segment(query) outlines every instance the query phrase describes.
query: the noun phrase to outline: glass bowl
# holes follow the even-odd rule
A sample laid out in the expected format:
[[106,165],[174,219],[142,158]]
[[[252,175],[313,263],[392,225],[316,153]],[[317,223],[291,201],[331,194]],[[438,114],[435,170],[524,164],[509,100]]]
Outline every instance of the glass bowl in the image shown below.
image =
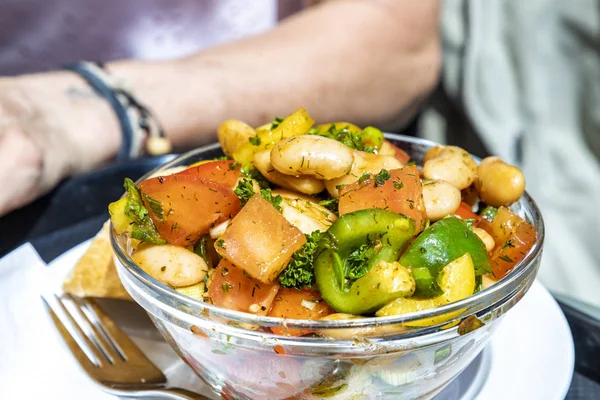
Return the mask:
[[[535,226],[538,234],[536,243],[526,256],[509,275],[490,287],[461,301],[430,310],[395,316],[332,321],[286,320],[279,318],[258,316],[222,308],[186,297],[149,276],[131,260],[127,238],[112,231],[111,238],[118,273],[127,291],[148,313],[163,336],[175,350],[215,392],[227,399],[400,399],[431,398],[460,374],[486,345],[502,318],[525,294],[535,279],[541,258],[544,229],[542,217],[534,201],[526,194],[510,208]],[[142,180],[159,171],[221,156],[220,144],[214,144],[188,152],[146,175]],[[386,133],[387,138],[404,150],[418,163],[434,142]],[[273,334],[268,327],[282,326],[310,330],[315,334],[301,337],[286,337]],[[404,324],[421,319],[441,317],[437,325],[405,329]]]

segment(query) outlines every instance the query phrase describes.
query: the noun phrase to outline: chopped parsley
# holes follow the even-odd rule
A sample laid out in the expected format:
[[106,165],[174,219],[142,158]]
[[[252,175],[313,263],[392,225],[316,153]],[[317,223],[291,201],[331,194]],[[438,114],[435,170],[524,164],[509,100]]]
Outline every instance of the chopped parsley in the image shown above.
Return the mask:
[[225,250],[226,250],[224,243],[224,240],[222,239],[220,239],[216,241],[216,246]]
[[397,190],[399,190],[403,188],[404,186],[403,182],[398,182],[394,181],[393,184],[394,188]]
[[339,198],[332,198],[324,200],[323,200],[318,203],[320,205],[326,208],[330,211],[337,215],[338,214],[338,210]]
[[272,130],[276,128],[283,122],[284,118],[280,117],[275,117],[271,124],[271,128],[270,129]]
[[383,169],[376,175],[375,176],[375,187],[383,186],[385,183],[385,181],[391,179],[391,176],[388,170]]
[[289,264],[279,276],[279,280],[282,286],[289,288],[293,288],[300,289],[312,286],[315,282],[313,267],[313,262],[319,247],[319,242],[323,234],[319,231],[315,231],[306,236],[306,243],[297,251],[293,254]]
[[[362,151],[374,152],[375,149],[364,142],[363,131],[358,131],[351,129],[350,125],[342,126],[336,126],[336,124],[331,124],[327,130],[320,130],[317,128],[312,129],[307,133],[309,134],[321,136],[333,139],[344,144],[350,148]],[[372,144],[370,140],[368,144]]]
[[[245,178],[240,180],[234,192],[239,198],[243,207],[248,201],[255,193],[252,180]],[[273,196],[270,189],[266,188],[267,189],[261,189],[260,192],[261,196],[275,207],[279,211],[281,212],[281,207],[282,197],[279,195]]]
[[252,163],[248,163],[241,168],[240,171],[243,175],[258,182],[259,186],[262,188],[269,188],[270,184],[268,180],[255,168],[253,167]]
[[371,268],[370,261],[377,253],[373,242],[368,242],[363,244],[349,254],[345,264],[345,274],[347,287],[351,286],[353,282],[367,274]]
[[234,190],[234,192],[240,200],[242,208],[247,202],[254,194],[253,183],[251,179],[245,178],[239,181],[237,186]]
[[358,183],[361,184],[365,181],[369,179],[371,177],[370,173],[366,172],[359,178]]
[[281,207],[282,197],[279,195],[273,196],[271,190],[269,189],[261,189],[260,192],[261,196],[275,207],[278,211],[282,211]]
[[480,215],[489,222],[491,222],[494,220],[498,213],[498,209],[492,206],[487,206],[481,211]]
[[256,136],[249,137],[249,139],[248,139],[251,144],[255,146],[259,146],[261,143],[261,141],[257,134]]
[[232,162],[231,164],[230,162],[228,169],[229,171],[233,171],[241,168],[241,164],[238,162]]

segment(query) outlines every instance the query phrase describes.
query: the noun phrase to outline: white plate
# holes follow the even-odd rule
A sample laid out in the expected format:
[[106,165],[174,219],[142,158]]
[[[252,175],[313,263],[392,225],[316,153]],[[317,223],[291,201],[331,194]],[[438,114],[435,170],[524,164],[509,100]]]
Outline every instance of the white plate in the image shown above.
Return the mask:
[[[525,297],[506,315],[488,345],[470,366],[453,382],[437,396],[436,400],[473,399],[484,400],[507,399],[548,400],[564,398],[570,385],[574,366],[574,353],[572,337],[566,320],[558,305],[546,289],[536,281]],[[147,355],[165,372],[171,384],[188,388],[208,394],[208,389],[167,345],[162,340],[139,307],[132,305],[124,310],[120,301],[118,307],[108,311],[119,322],[126,316],[125,329],[142,348]],[[89,242],[84,242],[58,257],[49,266],[57,274],[51,274],[57,278],[48,284],[56,287],[86,249]],[[90,394],[100,395],[99,390],[90,383]]]

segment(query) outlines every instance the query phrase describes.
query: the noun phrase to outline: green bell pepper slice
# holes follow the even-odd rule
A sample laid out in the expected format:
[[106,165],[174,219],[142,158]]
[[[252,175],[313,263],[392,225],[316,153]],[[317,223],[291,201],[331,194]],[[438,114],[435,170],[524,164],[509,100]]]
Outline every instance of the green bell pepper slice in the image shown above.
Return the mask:
[[402,255],[400,259],[400,264],[411,269],[416,285],[415,296],[428,298],[438,296],[442,294],[438,281],[440,273],[445,266],[468,252],[473,260],[476,277],[491,272],[490,260],[484,243],[460,218],[448,217],[433,223],[416,238]]
[[321,243],[322,250],[317,257],[314,266],[315,278],[323,299],[337,312],[356,314],[372,313],[396,298],[410,296],[414,291],[414,281],[408,270],[395,262],[405,245],[415,232],[415,221],[402,215],[388,210],[378,209],[365,209],[342,215],[326,232]]

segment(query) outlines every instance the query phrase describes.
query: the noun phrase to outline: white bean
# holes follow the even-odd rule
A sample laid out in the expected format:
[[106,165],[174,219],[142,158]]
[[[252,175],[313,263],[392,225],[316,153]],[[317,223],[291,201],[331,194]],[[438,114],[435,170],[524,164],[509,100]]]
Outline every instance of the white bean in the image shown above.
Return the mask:
[[481,228],[475,227],[471,228],[475,234],[483,241],[486,247],[486,250],[489,252],[493,250],[495,246],[495,241],[493,237],[485,230]]
[[212,239],[217,239],[222,235],[223,235],[225,231],[232,221],[228,219],[228,220],[222,222],[209,229],[209,234]]
[[461,202],[461,192],[457,187],[445,181],[437,180],[432,181],[423,181],[423,196],[427,218],[433,221],[441,219],[457,210]]
[[279,186],[306,194],[316,194],[322,192],[325,188],[323,180],[312,176],[301,176],[299,177],[283,174],[273,168],[270,159],[271,150],[265,150],[255,153],[254,158],[254,165],[265,178],[271,182]]
[[476,173],[477,165],[468,152],[461,148],[454,146],[438,146],[429,150],[424,157],[424,161],[423,174],[425,178],[433,180],[443,180],[449,182],[461,190],[466,188],[472,184],[476,177]]
[[394,157],[380,154],[373,154],[361,151],[354,150],[354,160],[351,171],[348,174],[341,177],[325,181],[325,187],[330,195],[333,197],[339,197],[338,185],[345,185],[354,183],[359,180],[364,173],[375,174],[379,173],[382,169],[391,170],[400,168],[404,165]]
[[277,143],[273,148],[270,156],[273,167],[278,171],[284,174],[296,176],[307,175],[315,176],[324,179],[333,179],[345,175],[350,172],[353,164],[354,158],[352,149],[337,141],[329,138],[313,135],[302,135],[283,140]]
[[132,255],[132,259],[146,272],[151,276],[159,281],[175,288],[180,287],[193,285],[204,279],[208,271],[208,267],[206,263],[201,257],[185,248],[168,244],[162,245],[141,244]]
[[336,215],[323,206],[319,205],[317,201],[309,196],[305,196],[285,190],[278,189],[272,191],[273,196],[280,195],[282,198],[281,207],[283,216],[286,220],[299,229],[305,234],[309,234],[317,230],[322,231],[326,231],[333,223],[337,219]]

